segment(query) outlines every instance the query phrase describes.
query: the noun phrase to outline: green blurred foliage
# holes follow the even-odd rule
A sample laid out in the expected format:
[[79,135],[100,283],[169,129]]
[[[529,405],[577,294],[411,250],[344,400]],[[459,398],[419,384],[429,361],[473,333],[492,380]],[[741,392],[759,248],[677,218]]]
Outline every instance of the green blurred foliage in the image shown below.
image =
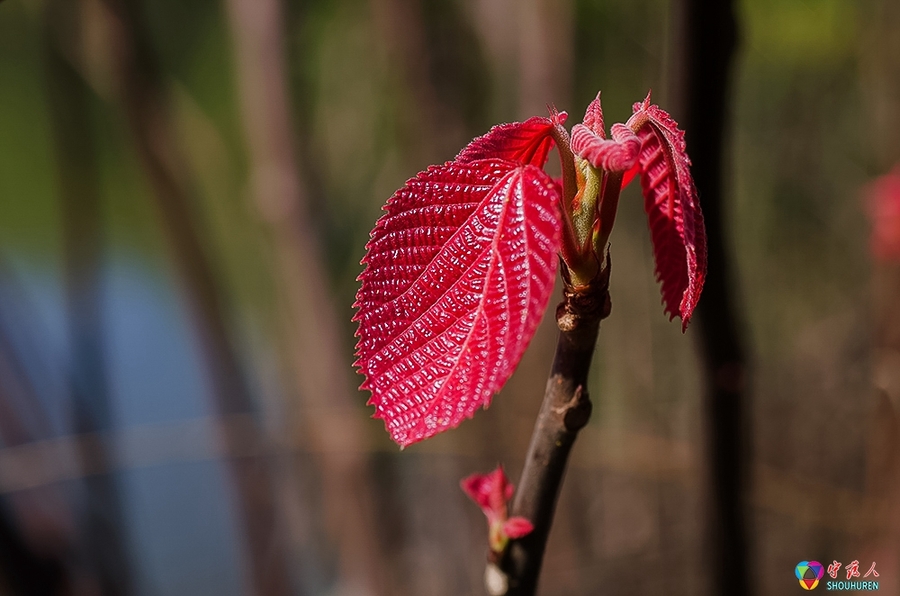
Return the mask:
[[55,202],[54,165],[46,114],[47,108],[44,95],[40,49],[40,27],[22,3],[9,2],[0,8],[3,17],[0,21],[0,151],[0,235],[4,244],[35,259],[52,260],[59,249],[60,230]]

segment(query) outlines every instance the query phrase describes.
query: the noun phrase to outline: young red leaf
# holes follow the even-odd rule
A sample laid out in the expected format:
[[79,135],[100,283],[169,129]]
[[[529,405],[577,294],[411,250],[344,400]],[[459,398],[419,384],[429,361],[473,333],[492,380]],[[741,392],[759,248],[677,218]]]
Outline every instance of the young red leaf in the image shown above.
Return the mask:
[[498,520],[502,522],[507,519],[507,502],[512,498],[514,491],[514,485],[509,482],[502,468],[499,464],[495,470],[487,474],[475,473],[463,479],[460,484],[462,490],[482,509],[490,524]]
[[508,519],[502,526],[503,532],[509,539],[515,539],[523,537],[533,531],[534,527],[530,521],[523,517],[516,516]]
[[572,150],[575,154],[585,159],[594,167],[609,172],[624,172],[632,168],[636,163],[642,145],[641,141],[627,126],[620,124],[614,124],[611,129],[611,139],[605,139],[587,126],[582,124],[577,124],[572,128],[571,143]]
[[671,317],[680,316],[685,330],[700,296],[706,275],[706,239],[703,219],[691,173],[683,132],[666,112],[651,104],[649,93],[645,101],[634,104],[634,113],[627,123],[642,141],[638,160],[641,183],[656,262],[656,276],[661,283],[665,310]]
[[358,326],[357,365],[366,378],[361,387],[373,392],[369,401],[395,441],[404,447],[457,425],[479,407],[486,406],[510,376],[535,332],[552,290],[560,240],[559,189],[541,169],[507,160],[492,159],[432,166],[414,178],[392,196],[367,245],[366,266],[356,301]]
[[458,154],[454,161],[461,163],[490,158],[506,159],[525,164],[533,165],[540,168],[546,163],[548,154],[554,143],[551,133],[555,125],[565,122],[567,116],[565,112],[559,113],[553,110],[550,117],[532,117],[525,121],[497,125],[491,128],[488,133],[475,139]]
[[507,503],[513,497],[514,487],[508,480],[500,465],[494,471],[487,474],[474,474],[460,481],[461,487],[468,496],[479,505],[487,518],[489,529],[489,546],[493,552],[502,553],[508,543],[509,539],[521,538],[533,531],[533,524],[524,517],[508,517],[508,510]]
[[602,139],[605,138],[605,130],[604,121],[601,104],[601,94],[599,91],[596,98],[590,103],[586,109],[582,124]]
[[607,171],[626,172],[627,181],[623,180],[623,188],[633,178],[636,172],[637,158],[641,143],[632,130],[623,124],[614,124],[611,129],[611,139],[606,138],[601,102],[601,95],[599,91],[597,97],[587,106],[583,122],[572,127],[571,148],[575,154],[587,160],[596,168]]

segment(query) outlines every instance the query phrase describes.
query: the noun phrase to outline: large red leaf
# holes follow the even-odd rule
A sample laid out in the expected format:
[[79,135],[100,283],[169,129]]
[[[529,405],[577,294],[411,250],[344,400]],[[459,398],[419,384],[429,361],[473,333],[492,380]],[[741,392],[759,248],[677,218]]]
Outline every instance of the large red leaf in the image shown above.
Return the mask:
[[655,105],[650,105],[649,94],[644,101],[634,104],[634,114],[626,125],[637,128],[636,134],[642,140],[638,160],[641,182],[655,256],[657,279],[662,283],[662,293],[665,310],[671,317],[680,316],[685,330],[700,296],[706,275],[706,240],[704,223],[691,173],[683,132],[668,114]]
[[506,159],[539,167],[543,167],[554,144],[551,134],[557,123],[562,124],[566,119],[566,112],[560,113],[553,110],[550,117],[533,117],[523,122],[516,122],[497,125],[493,127],[484,135],[473,140],[458,154],[454,161],[461,163],[490,158]]
[[492,159],[432,166],[414,178],[392,196],[367,245],[366,264],[356,302],[358,323],[357,366],[366,377],[362,387],[373,392],[369,401],[395,441],[404,447],[457,425],[481,406],[487,406],[515,369],[539,322],[552,290],[560,241],[559,189],[541,169],[507,160]]

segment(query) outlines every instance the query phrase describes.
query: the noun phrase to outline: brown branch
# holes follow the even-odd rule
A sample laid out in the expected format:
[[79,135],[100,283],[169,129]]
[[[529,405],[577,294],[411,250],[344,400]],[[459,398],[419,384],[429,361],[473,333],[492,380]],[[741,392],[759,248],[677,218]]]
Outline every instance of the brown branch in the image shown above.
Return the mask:
[[600,321],[609,315],[611,308],[608,286],[611,266],[608,256],[606,266],[594,281],[586,287],[573,288],[567,278],[563,302],[557,307],[556,318],[560,331],[554,360],[541,408],[531,439],[518,489],[513,500],[511,515],[524,517],[534,523],[534,531],[521,539],[512,541],[498,568],[490,562],[486,578],[489,593],[522,596],[533,595],[536,590],[544,552],[569,454],[578,433],[588,421],[592,408],[587,389],[587,378],[599,331]]

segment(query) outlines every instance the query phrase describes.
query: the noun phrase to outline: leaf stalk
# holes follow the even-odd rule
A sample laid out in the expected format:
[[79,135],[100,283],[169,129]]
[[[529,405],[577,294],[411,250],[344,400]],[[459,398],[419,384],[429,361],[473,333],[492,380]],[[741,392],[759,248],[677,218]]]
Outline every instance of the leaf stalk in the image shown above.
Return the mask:
[[615,220],[624,172],[608,172],[604,177],[600,200],[597,207],[598,211],[599,229],[594,238],[593,251],[600,258],[604,254]]
[[578,189],[577,176],[575,168],[575,158],[570,146],[569,135],[563,126],[558,123],[551,130],[551,134],[555,141],[561,165],[563,185],[563,190],[559,207],[562,218],[562,236],[561,253],[564,261],[570,269],[578,264],[582,259],[571,211],[573,202]]

